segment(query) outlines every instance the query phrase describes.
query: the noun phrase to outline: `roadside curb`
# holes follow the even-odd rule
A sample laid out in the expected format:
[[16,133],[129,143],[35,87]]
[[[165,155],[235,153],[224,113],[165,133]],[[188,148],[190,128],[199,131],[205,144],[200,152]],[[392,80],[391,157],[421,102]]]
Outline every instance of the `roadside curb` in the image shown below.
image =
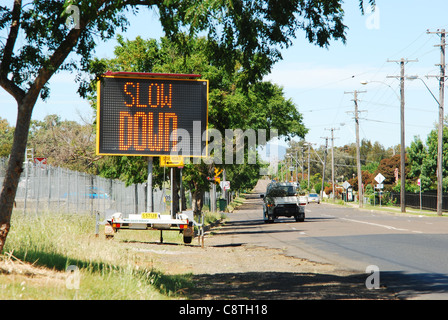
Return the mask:
[[[213,228],[214,228],[220,225],[224,222],[225,219],[219,219],[212,223],[208,224],[204,226],[203,225],[203,229],[204,233],[209,231]],[[195,230],[194,232],[195,236],[197,236],[199,235],[198,230]]]
[[[346,203],[342,205],[340,204],[328,202],[323,202],[321,203],[325,204],[342,207],[346,207],[364,211],[374,212],[398,215],[422,215],[430,217],[439,217],[435,211],[434,213],[428,212],[421,212],[417,210],[413,209],[406,209],[406,212],[401,212],[398,208],[396,209],[389,207],[382,207],[382,209],[372,208],[359,208],[357,204],[351,204]],[[446,212],[443,216],[447,216]]]

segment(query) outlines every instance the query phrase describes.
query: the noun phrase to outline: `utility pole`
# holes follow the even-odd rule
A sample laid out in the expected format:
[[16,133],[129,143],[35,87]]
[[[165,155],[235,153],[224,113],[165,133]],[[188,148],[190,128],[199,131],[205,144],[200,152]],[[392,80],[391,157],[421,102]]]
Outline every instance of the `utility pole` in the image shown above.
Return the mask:
[[314,143],[306,142],[303,144],[304,146],[307,145],[308,147],[308,180],[307,178],[308,182],[308,189],[310,189],[310,155],[311,149],[310,151],[311,145]]
[[298,178],[298,153],[296,148],[295,153],[295,159],[294,157],[295,161],[295,183],[296,181],[297,185],[299,185]]
[[401,212],[406,212],[405,203],[405,182],[406,178],[405,171],[405,118],[404,114],[405,100],[404,90],[405,70],[405,64],[409,62],[416,62],[419,60],[410,60],[402,58],[399,60],[387,60],[387,62],[395,62],[400,63],[401,71],[400,76],[388,76],[388,78],[400,78],[400,96],[401,106],[400,110],[401,136],[401,146],[400,148],[401,152],[400,161],[401,159],[400,166],[401,185],[400,198]]
[[328,137],[324,137],[323,139],[325,139],[325,149],[324,156],[323,171],[322,175],[321,190],[321,199],[323,199],[324,186],[325,176],[326,165],[327,155],[328,141]]
[[364,93],[367,91],[358,91],[356,90],[352,92],[344,92],[347,94],[353,94],[354,98],[353,100],[355,105],[354,117],[356,126],[356,144],[357,162],[358,184],[359,209],[363,207],[363,196],[362,175],[360,157],[360,152],[359,131],[359,112],[363,112],[358,110],[358,99],[357,97],[358,93]]
[[440,217],[442,214],[443,186],[442,182],[443,180],[443,171],[442,167],[443,159],[442,160],[443,155],[442,151],[443,145],[443,129],[444,107],[444,94],[445,72],[445,52],[446,40],[445,42],[446,34],[445,29],[442,30],[434,32],[427,31],[428,34],[440,34],[441,40],[440,44],[434,46],[440,46],[441,50],[440,74],[439,76],[439,113],[438,136],[437,166],[437,213]]
[[307,186],[308,184],[308,189],[309,191],[310,183],[310,145],[311,147],[310,143],[306,143],[306,144],[308,147],[308,173],[307,177],[308,176],[308,183]]
[[301,165],[301,183],[303,182],[304,178],[304,144],[302,144],[301,149],[302,153],[301,151],[301,160],[302,158]]
[[332,187],[333,201],[335,201],[335,197],[334,176],[334,138],[334,130],[339,130],[339,128],[329,128],[331,129],[326,129],[331,131],[331,140],[332,144],[331,144],[332,162]]

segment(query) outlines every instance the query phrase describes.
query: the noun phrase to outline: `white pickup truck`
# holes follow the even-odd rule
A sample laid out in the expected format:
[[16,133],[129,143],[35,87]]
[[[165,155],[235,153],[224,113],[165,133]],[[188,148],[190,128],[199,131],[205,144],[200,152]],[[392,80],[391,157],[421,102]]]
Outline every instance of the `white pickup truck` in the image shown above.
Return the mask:
[[289,182],[271,182],[268,186],[265,194],[259,195],[264,199],[263,208],[263,218],[266,223],[273,222],[278,216],[294,217],[297,222],[303,222],[305,218],[305,209],[307,202],[307,196],[299,196],[299,190],[295,183]]

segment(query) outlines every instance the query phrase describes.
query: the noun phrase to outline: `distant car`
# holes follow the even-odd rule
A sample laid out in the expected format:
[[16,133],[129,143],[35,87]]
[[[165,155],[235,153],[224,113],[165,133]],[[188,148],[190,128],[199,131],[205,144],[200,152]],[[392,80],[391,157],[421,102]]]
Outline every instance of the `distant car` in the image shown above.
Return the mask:
[[314,193],[308,195],[308,205],[310,202],[314,202],[319,204],[320,203],[320,199],[318,194]]

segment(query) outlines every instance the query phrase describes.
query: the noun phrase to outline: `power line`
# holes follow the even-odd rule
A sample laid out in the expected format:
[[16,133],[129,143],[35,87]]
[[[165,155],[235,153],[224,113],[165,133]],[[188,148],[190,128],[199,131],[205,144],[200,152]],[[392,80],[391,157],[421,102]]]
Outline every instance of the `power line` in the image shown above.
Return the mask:
[[[398,125],[400,123],[394,122],[392,122],[380,120],[375,119],[363,118],[359,118],[362,120],[379,123],[382,123],[394,125]],[[425,125],[411,124],[407,124],[407,126],[419,127],[424,128],[432,128],[432,125]]]

